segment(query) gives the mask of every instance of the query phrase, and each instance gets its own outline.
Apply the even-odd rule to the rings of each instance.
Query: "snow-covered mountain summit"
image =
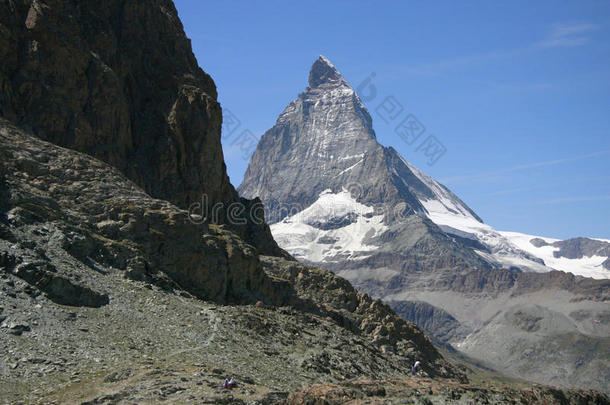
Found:
[[[557,240],[540,238],[546,246],[536,246],[522,234],[497,231],[483,222],[481,218],[450,190],[408,162],[394,148],[381,146],[376,139],[370,114],[348,82],[327,58],[320,56],[311,67],[308,88],[285,108],[274,126],[263,135],[252,157],[243,181],[238,190],[242,196],[249,198],[260,197],[264,204],[273,235],[281,246],[299,259],[332,267],[349,278],[360,277],[380,278],[386,281],[407,271],[422,271],[507,268],[517,271],[546,272],[555,269],[595,278],[610,278],[610,263],[603,247],[570,257],[561,257]],[[345,270],[357,267],[359,272]]]

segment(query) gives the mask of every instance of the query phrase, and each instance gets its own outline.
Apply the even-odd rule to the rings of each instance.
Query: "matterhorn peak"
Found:
[[[347,84],[340,73],[332,63],[324,56],[320,55],[316,61],[312,65],[309,76],[309,85],[311,88],[315,88],[321,85],[326,84],[336,85],[337,84]]]

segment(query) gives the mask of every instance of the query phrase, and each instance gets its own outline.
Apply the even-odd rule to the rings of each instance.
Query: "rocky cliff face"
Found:
[[[209,224],[196,225],[189,221],[187,212],[165,201],[152,198],[113,168],[89,156],[58,147],[29,135],[10,123],[0,119],[0,154],[4,171],[11,174],[5,178],[5,196],[2,200],[3,214],[2,228],[13,236],[4,241],[3,252],[12,260],[5,260],[5,269],[19,275],[21,267],[27,265],[35,272],[42,272],[49,266],[54,269],[50,274],[70,276],[72,272],[62,261],[64,255],[92,270],[110,268],[124,271],[128,278],[151,282],[169,289],[184,289],[201,298],[221,302],[235,302],[263,300],[272,302],[272,289],[260,266],[256,251],[232,233]],[[83,288],[94,288],[83,284]]]
[[[259,196],[265,204],[266,213],[271,223],[279,221],[294,207],[300,210],[312,204],[321,192],[333,185],[329,185],[327,180],[344,172],[343,177],[336,180],[336,186],[343,186],[349,183],[350,169],[362,174],[370,168],[361,164],[365,157],[371,161],[369,166],[382,168],[383,152],[377,145],[371,125],[371,118],[355,93],[331,63],[325,57],[320,57],[311,68],[308,89],[287,106],[274,127],[264,134],[252,158],[239,191],[242,196]],[[382,197],[377,190],[367,190],[367,195]],[[333,130],[340,124],[345,124],[340,131]],[[373,148],[375,153],[364,154]]]
[[[422,301],[412,302],[414,301],[400,301],[398,302],[390,302],[388,303],[394,310],[398,314],[405,319],[418,325],[424,331],[444,343],[458,340],[466,336],[469,332],[452,316],[447,312]]]
[[[207,196],[209,207],[219,202],[225,207],[219,219],[266,254],[282,254],[268,234],[266,227],[249,221],[247,225],[237,225],[226,219],[226,206],[240,201],[227,176],[220,141],[222,116],[214,82],[197,64],[173,3],[169,0],[142,2],[115,0],[102,2],[49,0],[8,0],[0,5],[0,57],[3,61],[0,71],[0,116],[52,143],[86,153],[117,168],[149,194],[185,208]]]

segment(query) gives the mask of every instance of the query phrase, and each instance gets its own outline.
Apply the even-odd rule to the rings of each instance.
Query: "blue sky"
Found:
[[[240,120],[240,127],[223,141],[226,164],[233,185],[238,186],[248,163],[238,147],[231,145],[236,135],[246,129],[259,136],[272,126],[284,107],[305,89],[310,66],[321,53],[329,58],[355,88],[374,72],[371,82],[377,96],[365,102],[372,116],[378,140],[385,146],[393,146],[409,161],[446,185],[494,228],[561,238],[580,236],[610,238],[610,1],[562,2],[483,2],[367,2],[361,1],[267,2],[176,0],[176,5],[201,67],[215,79],[221,104]],[[417,145],[408,145],[393,130],[406,114],[413,114],[426,129],[425,136],[434,135],[447,151],[433,166]],[[398,118],[385,122],[375,110],[389,97],[404,108]]]

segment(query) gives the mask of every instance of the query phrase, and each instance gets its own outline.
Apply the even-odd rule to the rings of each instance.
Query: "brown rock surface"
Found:
[[[201,298],[222,302],[254,301],[263,297],[269,301],[274,301],[274,292],[260,265],[257,252],[233,233],[220,226],[191,223],[187,212],[165,201],[152,198],[115,169],[86,155],[58,147],[28,135],[0,118],[0,157],[4,171],[11,174],[5,177],[1,204],[12,232],[26,231],[28,227],[47,224],[58,229],[57,235],[49,238],[46,250],[61,249],[83,262],[92,262],[125,270],[128,277],[140,280],[150,280],[170,288],[182,288]]]
[[[367,379],[351,380],[341,384],[318,384],[306,387],[299,391],[293,393],[281,403],[285,405],[300,404],[314,405],[321,404],[329,405],[348,404],[394,404],[398,403],[415,404],[526,404],[570,405],[575,404],[607,404],[609,399],[603,394],[593,391],[565,390],[561,391],[550,387],[539,386],[517,387],[498,384],[462,384],[450,382],[439,383],[426,378],[416,377],[415,378],[380,381]]]
[[[116,167],[153,197],[165,199],[184,209],[207,194],[210,207],[219,202],[225,207],[240,200],[227,176],[220,141],[222,116],[214,82],[197,64],[173,3],[169,0],[138,2],[119,0],[104,1],[46,0],[11,0],[0,3],[0,96],[0,116],[50,142],[89,154]],[[282,255],[264,224],[258,226],[246,214],[247,225],[229,223],[225,209],[218,222],[227,224],[250,243],[267,254]]]
[[[374,300],[368,295],[357,290],[346,280],[330,272],[279,258],[263,257],[262,262],[265,270],[273,279],[286,281],[290,284],[299,300],[293,300],[292,306],[318,313],[332,318],[341,325],[357,333],[368,335],[374,344],[384,351],[390,351],[400,355],[409,367],[417,360],[425,359],[426,365],[425,372],[431,376],[462,378],[442,357],[417,326],[401,318],[387,305],[378,300]]]

